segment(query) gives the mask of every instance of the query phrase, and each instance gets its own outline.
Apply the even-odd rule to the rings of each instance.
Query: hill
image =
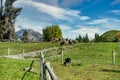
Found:
[[[120,32],[119,30],[111,30],[106,32],[100,36],[102,39],[102,41],[108,42],[112,42],[115,41],[115,38],[118,32]]]

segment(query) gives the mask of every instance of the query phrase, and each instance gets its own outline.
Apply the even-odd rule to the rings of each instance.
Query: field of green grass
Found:
[[[80,44],[72,45],[72,47],[66,48],[64,47],[63,51],[64,55],[64,59],[68,57],[68,56],[72,59],[72,63],[71,63],[67,66],[65,66],[61,63],[60,50],[52,50],[45,52],[45,57],[51,64],[55,73],[58,78],[58,80],[119,80],[120,78],[120,51],[119,53],[120,46],[119,48],[120,44],[118,43],[90,43],[86,44],[82,43]],[[23,68],[30,66],[31,60],[20,60],[5,58],[0,58],[0,79],[3,80],[21,80],[21,79],[25,72],[24,73]],[[40,56],[37,56],[38,60],[36,60],[33,66],[35,70],[38,74],[31,73],[29,72],[25,74],[24,80],[39,80],[39,59],[38,57]],[[112,50],[114,50],[115,51],[116,61],[115,65],[112,65]],[[49,44],[44,43],[47,45]],[[19,45],[21,45],[20,42]],[[1,46],[1,42],[0,44]],[[2,44],[4,44],[3,42]],[[23,45],[25,45],[24,43]],[[13,43],[12,44],[13,46]]]
[[[9,54],[8,53],[8,47],[10,49],[10,53],[11,55],[23,53],[23,49],[25,53],[28,52],[30,52],[40,50],[45,48],[49,48],[57,46],[59,46],[59,44],[53,44],[49,42],[50,43],[46,42],[48,43],[30,43],[16,42],[11,43],[9,42],[0,42],[0,56],[5,55]]]
[[[23,69],[30,66],[31,62],[31,60],[19,60],[7,58],[0,58],[0,80],[22,80],[23,75],[24,76],[23,80],[39,80],[39,71],[40,73],[39,68],[40,68],[39,65],[39,61],[34,61],[33,65],[34,71],[37,73],[33,73],[29,72],[25,73],[25,71]]]
[[[61,58],[59,57],[53,59],[49,59],[50,62],[51,60],[51,63],[57,76],[62,80],[119,80],[120,78],[120,55],[119,48],[120,50],[118,43],[94,43],[92,44],[82,44],[76,45],[73,47],[69,49],[64,50],[64,59],[68,57],[68,56],[72,59],[72,63],[68,66],[63,66],[61,63]],[[116,54],[116,64],[114,65],[112,65],[112,50],[114,50]]]

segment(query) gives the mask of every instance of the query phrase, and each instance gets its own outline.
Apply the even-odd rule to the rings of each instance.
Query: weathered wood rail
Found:
[[[45,61],[44,58],[43,52],[40,52],[40,72],[41,80],[57,80],[57,78],[54,72],[53,71],[53,70],[50,65],[50,63]]]

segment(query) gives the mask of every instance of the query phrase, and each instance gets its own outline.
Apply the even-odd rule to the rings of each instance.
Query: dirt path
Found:
[[[30,52],[22,54],[10,55],[0,56],[1,57],[11,58],[20,59],[25,59],[25,57],[33,57],[40,54],[41,51],[45,52],[46,51],[56,49],[60,48],[58,47],[54,47],[52,48],[44,49],[32,52]]]
[[[10,55],[0,56],[1,57],[9,58],[22,59],[27,59],[27,57],[35,57],[35,56],[40,54],[41,51],[44,52],[51,50],[57,50],[61,47],[52,47],[54,48],[49,48],[36,51],[32,52],[24,53],[25,54],[20,53],[22,54]],[[72,46],[64,46],[63,48],[65,49],[69,47],[74,47]],[[54,56],[50,56],[46,58],[52,57]],[[61,55],[56,55],[59,56]]]

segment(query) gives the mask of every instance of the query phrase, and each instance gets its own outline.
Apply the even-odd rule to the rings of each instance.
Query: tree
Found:
[[[88,43],[89,41],[88,35],[87,32],[85,36],[83,36],[83,42]]]
[[[26,43],[27,42],[29,42],[28,35],[28,31],[26,29],[23,34],[22,41]]]
[[[95,33],[95,42],[100,42],[101,39],[100,38],[99,34]]]
[[[12,40],[16,38],[15,32],[14,25],[16,18],[20,13],[20,11],[23,9],[21,8],[17,8],[13,7],[13,3],[18,0],[6,0],[5,2],[2,0],[0,0],[0,40],[5,40],[3,39]]]
[[[75,39],[79,42],[83,42],[82,36],[80,35]]]
[[[43,40],[48,42],[51,41],[56,38],[62,38],[62,32],[58,25],[51,25],[53,26],[49,26],[43,29]]]

